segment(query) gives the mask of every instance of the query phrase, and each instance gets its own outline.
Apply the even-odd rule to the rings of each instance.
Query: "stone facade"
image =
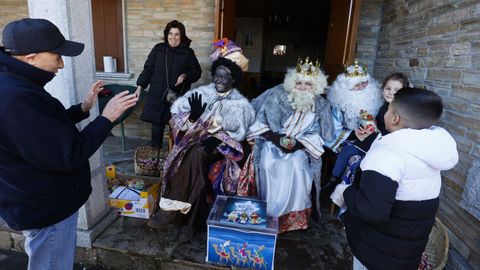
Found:
[[[23,18],[29,17],[28,14],[28,6],[26,0],[22,1],[14,0],[1,0],[0,3],[1,8],[0,9],[0,38],[3,31],[4,26],[11,21],[16,20]],[[1,37],[0,39],[0,45],[1,43]]]
[[[128,69],[134,76],[130,79],[104,79],[106,84],[115,83],[135,85],[136,79],[142,70],[145,61],[150,51],[156,43],[163,42],[163,29],[170,20],[176,19],[185,24],[187,34],[192,41],[192,47],[199,61],[203,72],[201,78],[193,87],[203,84],[210,80],[210,67],[211,63],[209,58],[212,48],[211,44],[214,37],[214,26],[215,0],[204,0],[200,1],[188,0],[124,0],[126,17],[126,30]],[[2,8],[0,12],[0,35],[5,24],[13,20],[28,17],[28,1],[0,0]],[[125,120],[125,129],[127,136],[146,139],[150,138],[150,124],[138,120],[143,106],[142,102],[130,117]],[[122,134],[118,125],[112,132],[117,136]]]
[[[459,165],[444,174],[439,216],[448,228],[452,246],[467,260],[471,267],[476,269],[480,268],[480,249],[479,234],[480,222],[458,205],[465,186],[466,177],[474,160],[480,158],[480,4],[478,0],[462,0],[458,1],[438,0],[384,0],[381,18],[377,18],[380,0],[363,0],[357,44],[359,57],[362,61],[375,61],[375,66],[373,74],[380,81],[392,72],[403,72],[409,75],[414,85],[435,91],[443,97],[446,109],[440,125],[446,127],[457,142],[460,156]],[[374,46],[377,27],[379,27],[376,55],[370,53]]]
[[[357,46],[356,56],[362,63],[366,63],[368,70],[370,73],[374,70],[377,50],[377,46],[380,29],[380,26],[382,14],[382,9],[384,0],[364,0],[361,4],[361,8],[356,42]]]
[[[129,71],[135,73],[135,79],[143,69],[144,63],[150,51],[156,43],[163,42],[163,31],[166,24],[175,18],[185,24],[187,36],[192,40],[191,48],[194,50],[202,68],[202,77],[196,85],[203,84],[210,78],[209,71],[211,63],[208,57],[212,50],[212,43],[214,36],[214,24],[215,0],[204,0],[200,1],[190,0],[126,0],[126,12],[128,63]],[[130,84],[135,84],[135,80],[131,80]]]
[[[214,26],[215,0],[204,0],[200,1],[190,0],[125,0],[127,37],[127,48],[128,66],[129,72],[134,74],[132,79],[125,81],[106,80],[106,83],[115,83],[136,85],[136,79],[142,70],[146,59],[149,53],[155,44],[163,41],[163,31],[166,24],[171,20],[176,19],[180,21],[185,25],[187,35],[192,41],[191,47],[194,51],[200,63],[203,73],[201,78],[193,87],[204,84],[210,80],[210,69],[211,63],[209,56],[212,50],[212,43],[214,36]],[[150,139],[150,124],[139,120],[140,115],[144,104],[142,101],[135,109],[131,116],[125,120],[125,133],[130,137]],[[119,126],[116,126],[113,131],[116,136],[120,136],[120,131]]]
[[[448,228],[452,247],[466,259],[472,268],[480,269],[480,245],[479,234],[480,222],[458,205],[465,187],[466,177],[474,161],[480,157],[480,2],[476,0],[363,0],[357,37],[357,55],[361,62],[366,62],[370,70],[379,81],[392,72],[403,72],[409,75],[414,85],[432,90],[440,94],[444,99],[446,109],[441,125],[447,128],[457,141],[460,154],[460,162],[455,168],[445,173],[439,216]],[[135,84],[136,79],[151,48],[162,39],[164,26],[170,19],[178,19],[186,25],[188,36],[193,40],[192,44],[203,70],[202,78],[196,85],[209,81],[209,71],[210,62],[208,58],[214,33],[214,0],[125,0],[126,7],[127,45],[129,71],[135,74],[133,79],[119,83]],[[0,0],[0,31],[7,22],[28,16],[27,1]],[[147,138],[149,126],[137,120],[141,105],[126,122],[127,134]],[[137,134],[135,130],[142,131]]]

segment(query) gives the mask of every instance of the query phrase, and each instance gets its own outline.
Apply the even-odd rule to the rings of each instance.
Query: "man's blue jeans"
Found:
[[[29,257],[28,270],[64,270],[73,269],[74,263],[76,243],[76,235],[78,211],[69,217],[53,225],[39,229],[29,230],[22,231],[26,238],[25,243],[25,250]]]

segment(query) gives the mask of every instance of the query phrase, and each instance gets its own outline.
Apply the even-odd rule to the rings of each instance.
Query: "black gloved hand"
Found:
[[[202,141],[201,144],[204,148],[206,154],[208,155],[212,155],[216,149],[217,147],[222,141],[218,139],[215,137],[208,137],[208,138]]]
[[[277,133],[273,132],[270,130],[266,132],[261,135],[267,140],[270,141],[278,147],[281,148],[280,143],[280,138],[284,135]]]
[[[285,153],[293,153],[298,150],[304,149],[305,148],[297,139],[295,146],[291,149],[290,150],[282,147],[281,146],[281,150]]]
[[[198,120],[205,110],[207,104],[205,103],[202,104],[202,95],[195,92],[189,98],[188,96],[188,101],[191,109],[189,119],[192,123]]]
[[[292,153],[298,150],[304,149],[305,147],[298,141],[297,140],[295,146],[291,149],[287,149],[281,146],[280,141],[281,137],[285,136],[285,134],[281,134],[273,132],[270,130],[266,132],[261,135],[266,139],[270,141],[278,147],[282,152],[287,153]]]

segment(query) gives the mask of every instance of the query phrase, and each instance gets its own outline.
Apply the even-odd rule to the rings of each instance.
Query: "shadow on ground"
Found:
[[[105,270],[110,269],[127,270],[174,269],[179,270],[208,269],[230,269],[230,267],[213,265],[205,262],[207,235],[206,230],[197,233],[191,241],[182,244],[177,241],[178,226],[171,225],[161,230],[150,229],[146,224],[147,220],[137,218],[119,217],[94,241],[92,249],[77,248],[76,264],[74,270]],[[275,269],[296,270],[350,270],[352,263],[351,253],[346,238],[343,226],[335,216],[325,215],[317,221],[310,221],[310,229],[280,234],[277,240],[275,259]],[[149,145],[145,140],[131,139],[126,140],[127,150],[123,151],[120,137],[109,137],[103,146],[103,156],[105,164],[116,164],[118,172],[126,174],[134,174],[133,157],[135,149],[140,146]],[[28,257],[23,253],[0,249],[0,270],[27,269]]]

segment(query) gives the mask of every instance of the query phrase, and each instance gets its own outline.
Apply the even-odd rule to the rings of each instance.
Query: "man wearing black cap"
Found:
[[[25,249],[29,257],[29,269],[73,269],[78,211],[91,194],[89,158],[101,145],[112,129],[112,123],[127,109],[135,105],[137,98],[126,91],[111,99],[101,114],[80,131],[74,125],[89,116],[89,111],[96,101],[97,94],[103,85],[101,81],[94,83],[87,94],[84,102],[66,109],[58,100],[45,91],[44,87],[64,65],[61,55],[68,56],[76,56],[83,52],[84,44],[66,40],[57,27],[49,21],[42,19],[23,19],[9,23],[4,29],[2,42],[4,46],[0,48],[0,215],[12,229],[23,231],[26,237]]]

